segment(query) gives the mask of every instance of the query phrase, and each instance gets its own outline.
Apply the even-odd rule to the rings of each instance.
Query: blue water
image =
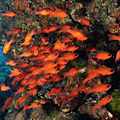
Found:
[[[3,55],[3,50],[2,52],[3,47],[0,46],[0,55]]]

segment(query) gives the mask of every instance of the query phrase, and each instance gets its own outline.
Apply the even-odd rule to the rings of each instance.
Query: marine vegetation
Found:
[[[120,11],[119,0],[68,0],[7,0],[4,2],[1,0],[0,5],[0,17],[1,27],[0,31],[1,35],[0,37],[1,41],[0,45],[3,45],[3,52],[9,61],[5,63],[13,68],[8,76],[10,79],[11,84],[9,86],[4,83],[1,83],[1,91],[12,91],[10,97],[7,98],[1,110],[5,119],[35,119],[46,120],[44,119],[71,120],[88,119],[96,119],[100,120],[111,119],[116,119],[120,117],[113,113],[112,105],[114,101],[112,96],[116,89],[119,90],[120,81],[118,80],[120,71],[119,61],[120,57],[120,50],[119,46],[120,36]],[[110,103],[109,107],[106,105]],[[115,83],[116,79],[118,84]],[[118,113],[120,112],[118,108]]]

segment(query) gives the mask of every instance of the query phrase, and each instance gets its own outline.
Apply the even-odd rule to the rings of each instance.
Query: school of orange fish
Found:
[[[26,45],[29,49],[22,52],[22,54],[18,55],[18,59],[25,58],[23,57],[28,57],[30,61],[34,62],[35,60],[35,65],[32,65],[28,62],[23,62],[20,64],[12,60],[8,60],[10,61],[5,64],[13,67],[13,70],[10,70],[11,74],[8,77],[13,78],[12,85],[13,86],[14,86],[19,82],[20,84],[18,90],[15,92],[13,98],[12,96],[7,99],[2,109],[3,113],[5,110],[5,108],[9,106],[13,100],[14,96],[27,90],[27,95],[22,96],[18,99],[16,103],[14,103],[16,109],[19,109],[19,104],[23,103],[26,99],[33,95],[37,94],[38,90],[37,86],[41,86],[41,85],[50,83],[51,82],[57,82],[69,76],[75,75],[79,70],[76,68],[71,68],[67,73],[63,73],[63,75],[59,75],[58,73],[65,68],[68,62],[71,61],[79,56],[79,54],[74,52],[80,47],[73,45],[69,45],[69,43],[73,41],[73,38],[75,38],[79,41],[83,42],[87,40],[88,39],[80,30],[69,25],[65,25],[61,26],[52,26],[43,28],[41,31],[36,31],[33,29],[32,31],[28,31],[28,33],[25,37],[23,43],[20,43],[20,47],[26,47]],[[111,68],[104,66],[100,66],[100,67],[95,69],[88,67],[88,72],[87,70],[88,77],[83,80],[82,81],[81,85],[79,88],[73,89],[69,95],[64,95],[61,99],[56,101],[56,104],[61,104],[59,103],[64,102],[72,99],[80,92],[78,91],[83,91],[85,94],[85,96],[89,95],[90,93],[107,91],[111,88],[111,84],[102,84],[96,85],[95,84],[93,88],[85,88],[85,84],[89,81],[96,77],[99,77],[100,75],[104,76],[113,74],[115,71]],[[60,35],[62,33],[67,33],[67,37],[61,40],[58,39],[53,45],[49,45],[49,39],[41,36],[40,40],[45,44],[43,45],[40,44],[36,45],[32,45],[33,41],[32,40],[32,36],[36,34],[37,35],[43,33],[49,33],[51,32],[56,32]],[[35,15],[39,14],[44,16],[49,15],[50,17],[65,18],[69,15],[68,14],[60,9],[59,10],[56,6],[54,10],[51,6],[51,9],[46,9],[48,8],[38,11],[34,11]],[[11,48],[12,44],[16,41],[14,37],[15,35],[20,33],[23,30],[18,28],[14,28],[10,31],[6,31],[7,36],[8,36],[13,33],[13,36],[10,41],[6,41],[6,42],[3,48],[3,53],[6,54]],[[96,58],[99,60],[103,60],[103,61],[112,57],[112,54],[109,53],[105,51],[99,51],[96,55],[92,55],[88,53],[96,50],[97,49],[93,48],[87,50],[88,60],[88,61],[92,59],[92,58]],[[93,111],[97,108],[107,104],[107,103],[111,101],[112,97],[111,95],[108,95],[103,98],[99,100],[97,104],[93,106],[91,106],[91,110],[93,110]],[[40,100],[39,102],[35,103],[34,102],[29,105],[25,105],[21,112],[28,110],[32,108],[36,108],[43,104],[44,104],[48,101],[45,100]],[[54,94],[58,95],[63,90],[60,86],[60,88],[52,88],[50,93],[46,94],[48,98]],[[12,17],[17,15],[17,13],[10,11],[11,12],[4,13],[0,13],[0,16],[3,17],[3,16]],[[78,17],[76,19],[81,21],[85,25],[89,26],[91,25],[89,20]],[[117,40],[120,41],[120,36],[108,34],[109,40],[109,41],[113,40]],[[1,91],[5,91],[10,90],[10,87],[5,85],[3,82],[0,86],[1,86]],[[119,50],[116,55],[115,62],[116,63],[120,58],[120,50]],[[58,30],[59,28],[59,31],[55,31]]]

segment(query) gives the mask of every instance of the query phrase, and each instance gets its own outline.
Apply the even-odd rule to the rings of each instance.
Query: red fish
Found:
[[[10,105],[12,103],[13,99],[13,97],[9,97],[5,102],[4,106],[2,108],[3,113],[4,112],[6,107]]]
[[[100,60],[105,60],[111,58],[113,56],[109,53],[107,52],[100,50],[102,51],[100,51],[95,55],[88,54],[88,58],[89,57],[88,61],[92,59],[92,58],[96,58]]]
[[[89,20],[85,18],[76,17],[78,18],[75,19],[79,20],[84,24],[89,26],[90,25],[91,25]]]
[[[14,42],[13,36],[10,41],[5,43],[3,49],[3,53],[6,54],[10,49],[11,44]]]
[[[31,44],[31,40],[33,35],[37,33],[33,30],[32,31],[30,34],[29,31],[25,38],[25,40],[22,44],[21,42],[21,46],[25,45],[23,46],[29,46],[27,45]]]
[[[26,90],[25,87],[22,87],[18,89],[17,92],[14,93],[14,95],[18,95],[17,94],[22,92]]]
[[[57,8],[56,6],[55,8],[56,10],[50,14],[50,17],[55,16],[57,16],[59,18],[65,18],[69,15],[65,13],[67,12],[62,11],[62,10]]]
[[[115,62],[116,63],[120,58],[120,51],[119,49],[116,55]]]
[[[116,40],[120,41],[120,36],[114,35],[112,35],[108,34],[109,40],[111,41],[112,40]]]
[[[3,83],[1,83],[0,87],[1,85],[1,91],[5,91],[10,90],[10,89],[9,85],[8,87]]]
[[[92,73],[88,75],[87,78],[85,78],[82,82],[83,87],[87,81],[92,79],[98,76],[98,73]]]
[[[26,62],[24,62],[22,63],[21,64],[16,66],[17,68],[21,67],[24,68],[30,65]]]
[[[6,62],[6,65],[15,66],[17,63],[15,61],[11,60],[8,62]]]
[[[23,30],[19,28],[14,28],[14,29],[10,31],[6,31],[7,36],[9,36],[11,34],[18,34]]]
[[[67,53],[63,53],[63,55],[57,59],[61,61],[68,60],[72,60],[78,57],[79,55],[79,54],[68,52]]]
[[[63,74],[64,78],[65,78],[70,75],[74,75],[79,71],[75,68],[71,68],[68,73],[65,73]]]
[[[93,111],[99,107],[103,106],[104,105],[105,105],[111,101],[112,97],[111,95],[108,95],[104,97],[105,98],[100,99],[96,105],[92,106],[91,107],[92,112]]]
[[[52,95],[56,93],[58,90],[57,88],[52,88],[50,93],[47,94],[48,99],[51,95]]]
[[[44,10],[36,11],[34,12],[36,16],[38,14],[46,16],[47,15],[49,15],[53,12],[51,10],[47,9],[42,9]]]
[[[99,74],[104,75],[102,76],[113,74],[115,71],[111,68],[107,67],[103,65],[103,66],[100,67],[96,69],[90,68],[88,68],[88,74],[96,73]]]
[[[78,49],[80,47],[77,47],[73,45],[69,46],[64,50],[67,51],[72,52]]]
[[[0,13],[1,17],[2,16],[12,17],[17,15],[17,13],[10,11],[11,12],[4,13]]]
[[[94,87],[86,90],[84,91],[86,95],[86,96],[90,94],[90,93],[97,92],[101,92],[108,91],[111,87],[111,85],[109,84],[100,84],[98,85],[94,85]]]
[[[58,39],[54,45],[54,48],[55,50],[64,51],[68,45],[65,45],[65,43],[63,43],[59,40]]]

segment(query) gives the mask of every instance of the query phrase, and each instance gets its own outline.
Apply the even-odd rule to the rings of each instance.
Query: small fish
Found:
[[[30,65],[26,62],[25,62],[21,63],[22,64],[15,66],[18,68],[22,67],[23,68],[28,67]]]
[[[116,40],[120,41],[120,36],[108,34],[107,37],[108,35],[110,42],[112,40]]]
[[[8,61],[10,62],[6,62],[6,65],[15,66],[17,63],[15,61],[11,60]]]
[[[72,60],[78,57],[79,55],[79,54],[68,52],[67,53],[63,53],[63,55],[62,56],[58,58],[58,60],[63,61],[68,60]]]
[[[7,98],[7,100],[5,102],[4,106],[2,108],[3,113],[4,112],[6,107],[10,105],[12,103],[13,99],[13,97],[11,97]]]
[[[23,30],[19,28],[14,28],[14,29],[10,31],[6,31],[7,36],[9,36],[11,34],[18,34]]]
[[[3,83],[1,83],[0,87],[1,85],[1,91],[5,91],[10,90],[10,89],[9,85],[8,87]]]
[[[44,9],[39,11],[34,11],[34,14],[37,15],[38,14],[46,16],[46,15],[50,15],[52,12],[52,11],[48,9]]]
[[[95,73],[100,74],[104,76],[113,74],[115,72],[112,68],[108,67],[107,67],[103,65],[103,66],[100,67],[96,69],[90,68],[88,68],[88,74],[92,74]]]
[[[97,92],[101,92],[108,91],[111,87],[111,85],[109,84],[101,84],[97,85],[94,85],[94,87],[86,90],[84,91],[86,96],[90,94],[90,93]]]
[[[19,60],[21,57],[30,57],[33,53],[28,51],[24,51],[22,54],[17,56]]]
[[[29,96],[29,94],[22,96],[17,100],[18,101],[14,104],[18,105],[24,102]]]
[[[65,18],[69,15],[65,13],[67,12],[62,11],[62,10],[57,8],[56,6],[55,8],[56,10],[51,13],[50,16],[50,17],[55,16],[57,16],[59,18]]]
[[[65,78],[70,75],[74,75],[79,72],[78,71],[76,68],[71,68],[68,73],[65,73],[63,74],[64,78]]]
[[[26,90],[25,87],[22,87],[18,89],[14,94],[15,97],[17,94],[22,92]]]
[[[88,75],[87,78],[86,78],[82,81],[82,85],[83,87],[88,80],[92,80],[94,78],[98,76],[98,73],[92,73]]]
[[[54,52],[50,54],[43,60],[47,61],[49,60],[53,61],[58,58],[59,54],[58,52]]]
[[[120,51],[119,49],[116,55],[115,62],[116,63],[120,58]]]
[[[67,51],[72,52],[78,49],[80,47],[77,47],[73,45],[69,46],[64,50]]]
[[[25,45],[23,46],[29,46],[27,45],[31,44],[31,40],[33,35],[37,33],[33,30],[32,31],[30,34],[29,31],[25,38],[25,40],[22,44],[21,42],[21,46]]]
[[[82,32],[75,28],[71,29],[67,29],[66,32],[71,34],[72,36],[72,38],[76,38],[81,41],[84,41],[88,39],[86,36],[84,36]]]
[[[89,20],[85,18],[76,17],[77,20],[79,20],[84,24],[89,26],[90,25],[91,25]]]
[[[54,45],[54,48],[55,50],[64,51],[68,45],[65,45],[65,43],[63,43],[59,40],[58,39]]]
[[[104,60],[108,59],[112,57],[113,56],[109,53],[101,50],[101,51],[98,52],[98,53],[94,55],[88,54],[89,59],[88,60],[89,62],[92,58],[96,58],[100,60]]]
[[[10,11],[11,12],[4,13],[0,13],[1,17],[3,16],[12,17],[17,15],[17,13]]]
[[[10,41],[5,43],[3,49],[3,53],[6,54],[10,49],[11,44],[14,42],[13,36]]]
[[[103,106],[110,102],[112,98],[112,96],[110,95],[105,96],[104,98],[100,99],[96,105],[92,106],[91,107],[92,112],[93,111],[99,107]]]
[[[51,95],[52,95],[56,93],[58,90],[57,88],[52,88],[50,93],[47,94],[48,99]]]

